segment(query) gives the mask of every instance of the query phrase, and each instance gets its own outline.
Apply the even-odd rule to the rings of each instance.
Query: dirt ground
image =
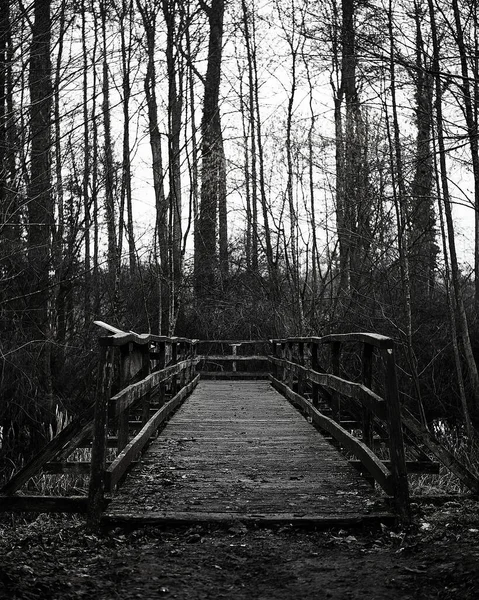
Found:
[[[0,520],[0,598],[33,600],[93,598],[97,600],[118,598],[147,600],[159,598],[192,599],[363,599],[377,600],[416,599],[479,599],[479,503],[468,500],[447,502],[441,506],[427,505],[415,507],[414,524],[408,531],[390,529],[383,526],[342,530],[315,531],[288,526],[264,528],[237,523],[222,527],[200,526],[177,528],[147,528],[128,531],[117,529],[97,535],[90,534],[79,519],[41,516],[32,521],[11,517]]]

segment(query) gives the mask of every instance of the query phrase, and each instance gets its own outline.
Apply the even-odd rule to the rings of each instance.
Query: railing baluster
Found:
[[[372,365],[374,348],[371,344],[363,343],[362,370],[362,382],[367,388],[372,389]],[[363,440],[365,444],[372,448],[373,442],[372,413],[367,407],[363,407],[362,416],[362,430]]]
[[[341,342],[337,341],[333,341],[331,345],[331,361],[332,373],[336,376],[340,377],[340,362]],[[336,422],[340,423],[341,413],[341,403],[339,393],[333,390],[332,395],[332,412],[333,418]]]
[[[318,372],[320,367],[319,366],[319,344],[315,341],[311,341],[311,366],[312,370]],[[320,396],[319,385],[316,383],[312,383],[312,404],[316,409],[319,405],[319,400]]]

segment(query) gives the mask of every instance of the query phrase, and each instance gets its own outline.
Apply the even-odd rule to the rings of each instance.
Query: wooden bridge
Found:
[[[34,459],[15,474],[0,491],[0,509],[22,511],[56,511],[85,512],[92,528],[102,523],[160,523],[233,521],[314,523],[323,525],[356,523],[372,519],[409,519],[408,472],[438,472],[438,460],[450,468],[473,493],[479,493],[479,481],[432,437],[410,413],[400,406],[393,340],[380,335],[360,333],[260,341],[203,341],[126,333],[98,321],[110,334],[100,338],[101,357],[95,401],[75,420],[65,427]],[[87,476],[89,490],[82,496],[49,496],[28,493],[29,482],[40,473]]]

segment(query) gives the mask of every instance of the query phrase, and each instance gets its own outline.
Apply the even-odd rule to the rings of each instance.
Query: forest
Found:
[[[0,0],[0,315],[1,325],[0,480],[57,430],[93,394],[99,319],[127,331],[205,339],[248,339],[365,331],[391,336],[396,341],[402,399],[428,425],[454,426],[458,436],[472,438],[479,416],[478,332],[479,268],[479,8],[473,0],[166,0]]]

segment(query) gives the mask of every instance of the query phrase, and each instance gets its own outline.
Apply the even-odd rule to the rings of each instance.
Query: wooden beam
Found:
[[[246,379],[269,379],[270,371],[257,371],[259,372],[251,371],[231,371],[227,370],[217,371],[207,371],[199,370],[202,379]]]
[[[392,338],[378,334],[363,332],[352,332],[354,333],[340,334],[333,334],[320,337],[297,337],[272,339],[271,343],[318,343],[322,344],[334,342],[342,342],[346,343],[351,342],[358,342],[370,344],[378,348],[385,349],[394,347],[394,341]]]
[[[269,361],[269,357],[265,355],[197,355],[198,360],[208,362],[217,361]]]
[[[312,418],[313,422],[323,429],[327,431],[339,442],[356,456],[387,494],[392,495],[394,490],[391,479],[391,474],[384,465],[368,447],[359,440],[353,436],[332,419],[324,415],[306,400],[294,392],[281,382],[271,376],[270,378],[273,386],[292,402],[297,405]]]
[[[87,513],[88,498],[83,496],[64,497],[60,496],[15,496],[0,497],[0,511],[11,512],[52,512],[75,513]]]
[[[406,465],[408,473],[436,474],[440,473],[439,472],[439,463],[431,461],[406,461]],[[362,472],[364,472],[364,468],[360,460],[350,460],[349,462],[356,468]],[[391,461],[387,460],[386,461],[382,461],[386,468],[390,469]]]
[[[378,334],[362,332],[354,332],[356,333],[338,334],[333,334],[324,336],[318,339],[322,343],[343,342],[357,342],[366,343],[381,349],[388,349],[394,347],[394,341],[392,338]]]
[[[145,395],[155,386],[171,377],[192,364],[196,364],[197,358],[186,360],[154,372],[143,380],[139,382],[130,385],[111,398],[110,404],[114,406],[114,416],[117,417],[125,410]]]
[[[43,473],[58,474],[66,474],[85,475],[89,475],[91,470],[91,465],[90,461],[73,461],[69,462],[61,461],[52,461],[43,466]]]
[[[279,525],[321,528],[326,529],[376,523],[383,523],[394,524],[398,519],[393,512],[384,511],[359,514],[349,514],[333,516],[326,516],[319,514],[297,514],[293,512],[273,515],[269,514],[221,513],[206,512],[202,513],[191,511],[187,512],[161,511],[151,511],[139,514],[130,512],[106,514],[102,516],[101,524],[107,527],[121,526],[132,527],[140,527],[150,525],[155,526],[195,524],[223,524],[229,526],[235,522],[266,526]]]
[[[165,405],[156,412],[133,439],[127,445],[111,464],[107,470],[107,476],[109,489],[112,490],[141,451],[159,426],[177,407],[196,386],[199,379],[199,374],[196,377]]]

